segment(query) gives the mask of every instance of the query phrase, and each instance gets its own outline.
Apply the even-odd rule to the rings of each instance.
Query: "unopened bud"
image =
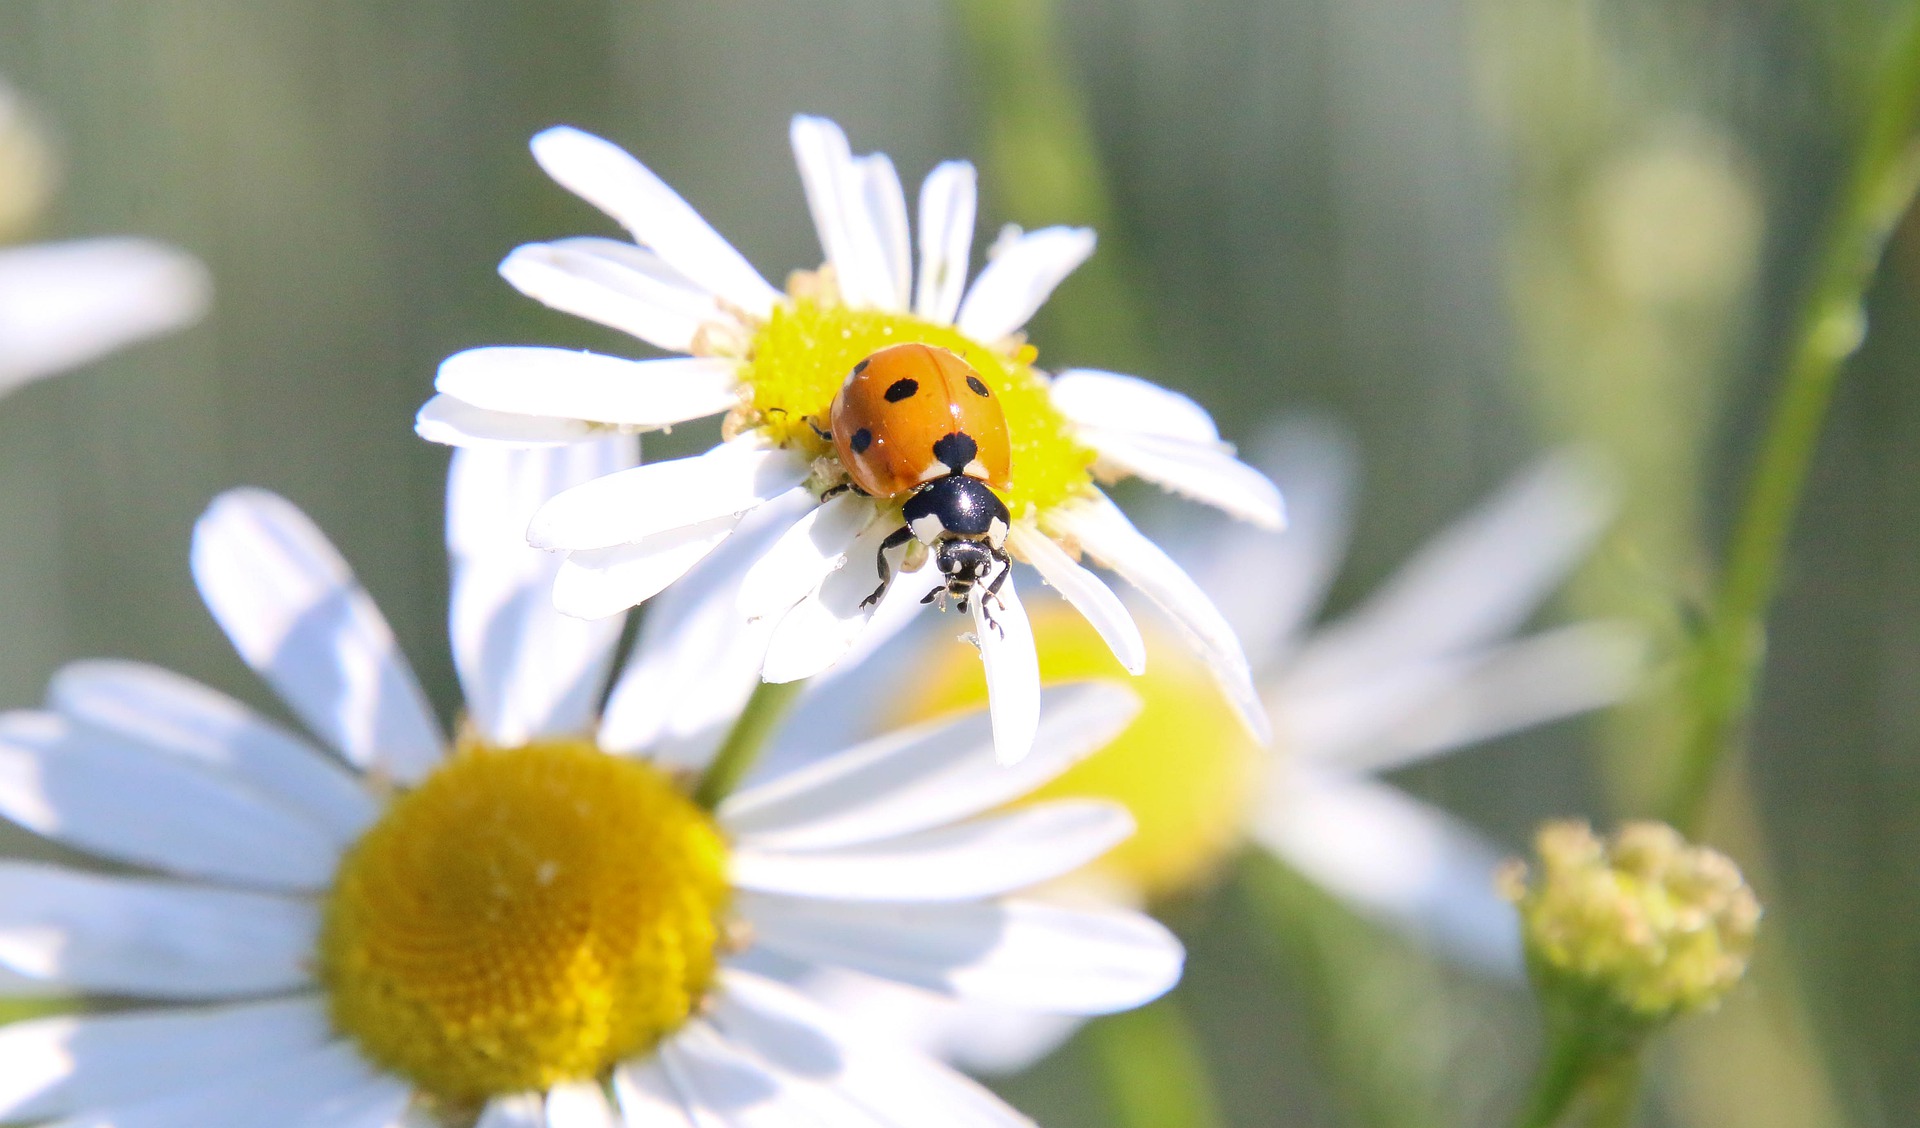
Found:
[[[1543,994],[1590,1007],[1596,1004],[1629,1022],[1654,1024],[1712,1006],[1741,979],[1748,965],[1762,909],[1734,862],[1711,849],[1691,846],[1668,825],[1649,822],[1629,823],[1609,840],[1601,840],[1582,822],[1545,823],[1536,836],[1537,870],[1515,862],[1501,875],[1502,892],[1519,908],[1530,969]]]

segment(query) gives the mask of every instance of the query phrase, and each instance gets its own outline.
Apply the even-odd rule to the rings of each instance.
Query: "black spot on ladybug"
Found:
[[[849,444],[852,450],[857,454],[863,454],[870,448],[873,438],[872,432],[866,428],[861,428],[852,435]]]
[[[871,358],[863,359],[856,363],[852,370],[852,374],[856,376],[863,372],[867,368]]]
[[[918,384],[916,380],[909,378],[903,378],[896,381],[887,388],[884,394],[885,400],[890,403],[896,403],[913,396],[918,391]]]
[[[955,473],[962,473],[966,466],[976,459],[978,451],[976,441],[963,432],[953,432],[936,441],[933,447],[933,452],[936,459]]]
[[[975,375],[968,375],[966,381],[971,390],[982,397],[990,397],[990,392],[986,385]]]

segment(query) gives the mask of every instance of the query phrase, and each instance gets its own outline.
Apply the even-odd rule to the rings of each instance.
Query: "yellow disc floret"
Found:
[[[834,448],[815,433],[808,420],[825,423],[834,397],[855,364],[880,349],[909,341],[944,347],[965,359],[996,395],[1005,414],[1011,446],[1012,486],[1002,498],[1016,519],[1029,517],[1090,492],[1094,452],[1077,441],[1069,424],[1051,402],[1045,377],[1033,369],[1034,350],[1023,343],[1011,355],[972,340],[953,328],[900,313],[850,308],[840,303],[829,286],[813,284],[776,310],[752,333],[741,377],[751,391],[751,403],[740,421],[781,444],[817,456],[831,455]]]
[[[326,909],[320,961],[334,1022],[372,1059],[442,1100],[459,1104],[596,1076],[623,1057],[645,1050],[686,1021],[713,978],[727,899],[724,841],[709,817],[652,765],[602,753],[585,741],[553,741],[515,749],[465,748],[415,790],[400,797],[345,857]]]
[[[1144,675],[1130,678],[1095,631],[1079,615],[1059,606],[1030,607],[1043,682],[1051,684],[1094,678],[1121,680],[1143,700],[1137,719],[1116,740],[1027,797],[1026,802],[1075,797],[1105,798],[1126,805],[1138,825],[1136,834],[1093,863],[1090,869],[1155,901],[1202,885],[1239,844],[1247,806],[1254,795],[1264,758],[1205,669],[1179,643],[1147,636],[1152,658]],[[986,701],[980,662],[968,648],[941,647],[934,651],[934,666],[916,684],[915,707],[928,714]]]

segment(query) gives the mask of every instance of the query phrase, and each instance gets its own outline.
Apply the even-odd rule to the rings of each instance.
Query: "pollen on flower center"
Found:
[[[400,797],[345,857],[326,908],[320,963],[334,1021],[369,1057],[443,1100],[457,1103],[595,1077],[620,1058],[646,1050],[688,1018],[713,978],[727,895],[724,842],[711,820],[652,765],[602,753],[585,741],[554,741],[513,749],[465,748],[415,790]]]
[[[1007,421],[1011,443],[1013,485],[1002,498],[1016,518],[1029,517],[1089,492],[1094,452],[1077,441],[1065,417],[1051,403],[1045,377],[1033,369],[1034,349],[1023,344],[1012,356],[966,337],[955,328],[900,313],[845,307],[830,292],[818,297],[804,293],[781,305],[754,331],[747,348],[741,379],[752,389],[751,404],[741,420],[780,444],[804,450],[809,456],[831,455],[833,448],[813,431],[808,419],[826,420],[832,400],[855,364],[883,347],[913,341],[944,347],[968,361],[999,399]]]
[[[1111,743],[1028,795],[1024,802],[1099,797],[1124,804],[1135,818],[1137,832],[1088,867],[1156,901],[1202,885],[1240,843],[1248,809],[1265,758],[1203,666],[1179,643],[1147,636],[1152,659],[1143,675],[1130,678],[1084,617],[1052,604],[1029,607],[1044,683],[1051,684],[1094,678],[1122,680],[1141,697],[1142,709],[1132,724]],[[915,680],[914,705],[919,717],[987,700],[980,662],[963,648],[941,647],[932,668]]]

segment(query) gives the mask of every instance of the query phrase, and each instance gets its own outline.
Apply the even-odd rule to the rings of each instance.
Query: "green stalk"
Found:
[[[1667,820],[1690,837],[1696,833],[1720,764],[1738,738],[1749,712],[1764,650],[1767,613],[1777,590],[1782,557],[1840,370],[1864,336],[1863,300],[1893,226],[1914,196],[1916,181],[1911,135],[1920,94],[1920,8],[1909,4],[1893,41],[1893,50],[1870,89],[1871,105],[1854,162],[1829,223],[1825,249],[1793,327],[1783,380],[1734,531],[1723,578],[1694,651],[1678,775],[1668,803]]]
[[[1115,1126],[1122,1128],[1217,1128],[1223,1123],[1198,1040],[1177,1001],[1169,996],[1133,1011],[1101,1018],[1088,1026],[1084,1040],[1095,1055]]]
[[[1518,1128],[1553,1128],[1579,1107],[1589,1111],[1584,1123],[1591,1128],[1625,1128],[1637,1104],[1638,1054],[1640,1039],[1622,1039],[1602,1030],[1590,1016],[1571,1014],[1551,1023],[1549,1049],[1537,1073],[1533,1091],[1516,1123]]]
[[[804,680],[784,683],[761,682],[756,687],[693,793],[694,800],[703,808],[712,810],[731,793],[757,761],[777,725],[805,685]]]

